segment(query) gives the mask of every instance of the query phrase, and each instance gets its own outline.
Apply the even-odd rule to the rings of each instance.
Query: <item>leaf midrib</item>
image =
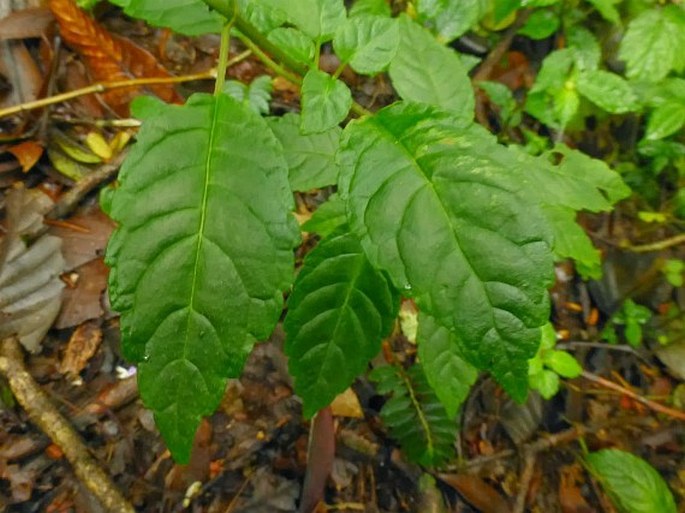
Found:
[[[198,239],[196,247],[189,301],[189,306],[190,310],[188,313],[183,346],[183,359],[187,360],[187,352],[189,345],[190,322],[192,314],[195,310],[195,302],[198,277],[199,262],[204,241],[204,233],[206,224],[207,214],[208,195],[211,169],[213,158],[213,151],[214,143],[218,121],[218,98],[213,98],[212,107],[212,117],[209,132],[207,151],[204,168],[204,184],[201,202],[199,226],[198,227]]]

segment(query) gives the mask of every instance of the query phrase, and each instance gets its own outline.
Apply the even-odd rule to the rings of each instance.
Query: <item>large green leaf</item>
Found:
[[[526,200],[520,191],[520,181],[508,169],[517,164],[516,157],[507,150],[467,126],[454,116],[424,105],[397,104],[378,112],[374,117],[350,123],[344,132],[340,155],[341,164],[340,187],[348,205],[348,217],[372,264],[388,271],[397,288],[415,297],[419,308],[454,333],[461,343],[464,357],[476,367],[490,371],[516,399],[524,399],[527,389],[527,362],[537,351],[540,327],[547,319],[549,308],[546,287],[550,284],[552,275],[551,242],[546,221],[536,204]]]
[[[225,22],[224,18],[215,11],[210,11],[209,7],[201,0],[111,0],[112,3],[123,8],[125,13],[130,16],[144,20],[151,25],[171,28],[173,31],[188,35],[198,35],[208,33],[218,33]]]
[[[302,113],[301,118],[301,133],[308,134],[325,132],[336,126],[345,119],[352,105],[351,91],[345,83],[320,70],[312,69],[306,73],[303,82],[301,92]]]
[[[400,28],[400,44],[397,52],[389,67],[389,73],[394,87],[402,98],[409,101],[427,103],[455,113],[462,119],[469,120],[473,118],[475,102],[470,80],[458,56],[453,50],[442,45],[425,29],[414,22],[404,14],[399,20]]]
[[[361,15],[349,19],[337,32],[333,41],[334,50],[343,63],[348,63],[356,72],[364,74],[375,74],[384,70],[396,54],[399,43],[399,30],[397,20],[381,16]]]
[[[125,355],[139,364],[139,389],[145,404],[153,410],[160,430],[177,461],[187,461],[199,419],[213,412],[222,398],[227,377],[237,377],[254,342],[269,336],[282,311],[282,291],[291,284],[293,260],[292,249],[298,237],[297,227],[289,211],[292,201],[282,149],[261,117],[229,96],[196,94],[183,106],[166,105],[143,98],[135,114],[146,119],[133,148],[120,173],[120,185],[112,199],[111,216],[119,224],[108,246],[106,260],[111,269],[109,284],[112,306],[121,313],[121,326]]]
[[[671,5],[662,8],[652,8],[644,11],[630,23],[619,50],[619,57],[627,63],[627,77],[655,82],[661,80],[672,70],[681,71],[685,65],[685,12],[679,6]]]
[[[672,493],[658,472],[644,460],[627,452],[614,449],[606,449],[587,455],[587,462],[592,472],[598,477],[604,488],[622,513],[676,513],[676,507]]]
[[[656,140],[664,138],[677,132],[685,125],[685,102],[679,101],[669,101],[658,106],[650,115],[646,131],[646,138],[649,140]]]
[[[290,113],[283,116],[268,119],[269,125],[282,144],[289,167],[289,178],[292,191],[307,191],[313,189],[335,184],[337,181],[338,169],[334,159],[335,154],[338,148],[342,130],[337,125],[321,133],[306,135],[300,134],[300,115]]]
[[[288,313],[283,325],[287,335],[285,350],[289,358],[289,369],[295,380],[295,391],[304,399],[304,414],[309,417],[328,404],[351,384],[355,377],[364,371],[368,363],[379,351],[382,338],[391,330],[399,302],[397,293],[384,275],[372,267],[365,255],[358,240],[346,230],[339,230],[325,239],[306,257],[288,302]]]
[[[427,379],[433,389],[443,405],[449,417],[454,418],[459,408],[466,398],[470,389],[477,377],[477,371],[461,357],[461,344],[455,333],[440,325],[430,316],[420,311],[419,316],[419,326],[417,338],[419,356]]]

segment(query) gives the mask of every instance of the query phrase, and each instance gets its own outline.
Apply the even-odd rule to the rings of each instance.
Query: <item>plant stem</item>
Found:
[[[247,36],[241,32],[236,32],[235,34],[238,39],[256,56],[270,69],[279,75],[296,84],[301,85],[302,79],[298,76],[279,64],[270,57],[254,42]]]
[[[222,27],[221,37],[219,57],[217,67],[217,73],[214,90],[214,95],[217,96],[222,93],[224,87],[227,68],[230,43],[230,33],[232,25],[232,21]]]
[[[640,253],[660,251],[685,243],[685,234],[680,234],[664,240],[648,244],[632,246],[628,246],[624,248],[631,252]]]
[[[259,47],[289,68],[299,74],[304,75],[307,70],[305,66],[288,55],[270,41],[253,25],[246,20],[235,10],[234,3],[235,0],[203,0],[204,3],[228,19],[235,17],[234,24],[237,29]]]

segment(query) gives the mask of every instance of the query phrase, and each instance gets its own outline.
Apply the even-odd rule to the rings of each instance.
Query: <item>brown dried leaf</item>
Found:
[[[7,148],[8,152],[15,156],[22,168],[23,172],[28,172],[38,161],[42,155],[43,151],[43,147],[35,141],[28,140]]]
[[[151,53],[127,39],[113,35],[77,6],[73,0],[49,0],[49,6],[58,22],[63,39],[72,49],[81,55],[94,80],[100,82],[120,81],[135,78],[169,77],[170,75]],[[120,116],[128,116],[130,101],[140,93],[140,88],[131,87],[111,90],[102,94],[104,99]],[[171,85],[149,85],[148,89],[166,102],[180,102],[181,98]]]
[[[105,313],[102,304],[102,295],[107,285],[108,269],[101,258],[97,258],[79,267],[69,274],[70,283],[73,278],[75,285],[66,288],[63,293],[63,305],[55,324],[56,329],[62,329],[76,326],[86,321],[99,318]]]
[[[60,372],[71,375],[71,377],[77,377],[81,371],[85,368],[91,358],[96,352],[102,340],[102,332],[99,322],[91,321],[82,324],[76,328],[69,340],[60,367]]]
[[[13,12],[0,20],[0,40],[14,39],[37,38],[41,37],[54,19],[51,11],[43,6],[38,8],[29,8]]]

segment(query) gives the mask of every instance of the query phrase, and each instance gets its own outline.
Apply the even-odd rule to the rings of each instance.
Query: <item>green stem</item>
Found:
[[[307,74],[307,67],[300,63],[288,55],[266,38],[257,28],[235,11],[235,0],[203,0],[204,3],[228,19],[234,18],[235,27],[261,49],[270,54],[278,61],[287,67],[301,75]]]
[[[214,95],[217,96],[222,93],[224,87],[227,68],[230,43],[230,32],[232,23],[226,23],[222,29],[221,35],[220,50],[217,68],[217,75],[214,90]]]
[[[270,69],[279,75],[294,83],[299,85],[302,83],[302,79],[298,76],[279,64],[270,57],[256,44],[249,37],[242,33],[236,31],[235,34],[238,39],[256,56]]]

